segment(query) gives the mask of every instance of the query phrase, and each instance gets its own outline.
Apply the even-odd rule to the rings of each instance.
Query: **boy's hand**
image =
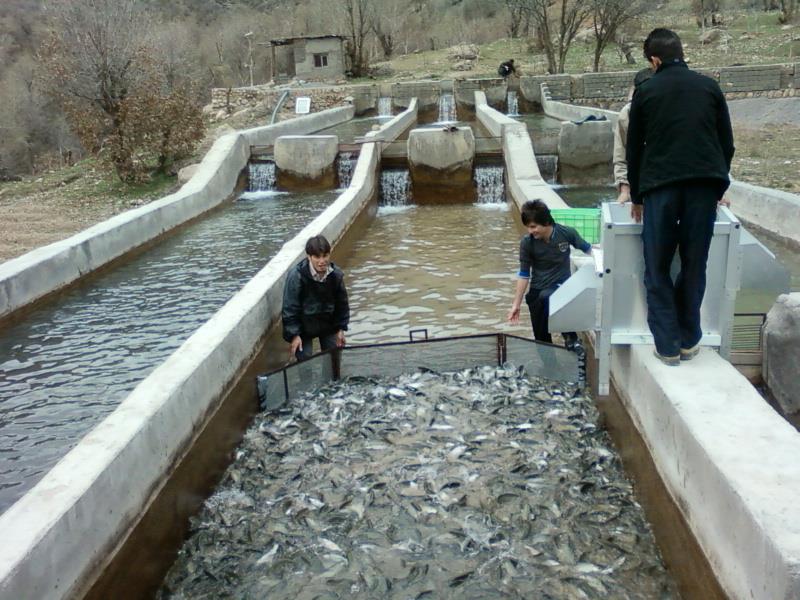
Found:
[[[292,340],[290,344],[290,348],[289,353],[290,353],[290,357],[294,358],[297,352],[303,350],[302,344],[302,340],[300,336],[295,336]]]
[[[634,222],[638,223],[642,222],[643,209],[643,205],[639,204],[631,204],[631,216]]]
[[[617,200],[618,203],[623,204],[631,201],[630,188],[628,184],[620,184],[619,188],[619,192]]]
[[[516,305],[512,305],[512,307],[508,313],[507,318],[508,322],[514,324],[518,324],[520,316],[520,306]]]
[[[336,341],[337,347],[341,348],[345,346],[345,333],[343,330],[339,330],[336,335]]]

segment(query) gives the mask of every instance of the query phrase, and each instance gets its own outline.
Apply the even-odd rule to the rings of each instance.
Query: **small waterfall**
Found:
[[[442,94],[439,99],[438,106],[439,110],[438,123],[456,122],[456,104],[453,94]]]
[[[477,191],[477,204],[497,204],[506,202],[504,182],[504,168],[501,166],[476,166],[474,172],[473,178]]]
[[[380,192],[380,198],[379,205],[384,206],[404,206],[410,204],[412,200],[412,185],[410,173],[409,169],[385,169],[381,171]]]
[[[271,191],[276,189],[276,176],[275,163],[271,161],[267,162],[249,162],[249,184],[248,191]]]
[[[387,117],[392,116],[392,97],[380,97],[378,101],[378,116],[383,117]]]
[[[349,187],[356,162],[351,152],[340,152],[337,158],[337,169],[339,188],[342,189]]]
[[[558,161],[558,155],[537,155],[536,157],[539,170],[542,177],[547,183],[552,184],[557,183]]]
[[[518,107],[518,97],[516,91],[507,91],[507,116],[519,116]]]

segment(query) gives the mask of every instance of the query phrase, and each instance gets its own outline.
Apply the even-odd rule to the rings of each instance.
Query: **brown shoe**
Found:
[[[672,356],[667,356],[661,355],[658,351],[654,349],[653,353],[655,357],[659,359],[663,364],[670,366],[680,366],[681,357],[680,355]]]
[[[691,360],[698,355],[700,349],[700,345],[699,343],[688,349],[680,348],[680,361],[687,361]]]

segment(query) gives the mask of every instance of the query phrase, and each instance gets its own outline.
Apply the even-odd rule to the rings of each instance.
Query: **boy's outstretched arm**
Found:
[[[529,282],[528,277],[524,278],[521,276],[517,279],[514,298],[511,309],[509,311],[507,317],[508,322],[515,324],[519,322],[521,305],[523,297],[527,290]]]

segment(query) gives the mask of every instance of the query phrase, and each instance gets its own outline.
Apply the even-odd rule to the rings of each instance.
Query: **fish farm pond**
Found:
[[[651,531],[606,431],[599,426],[597,408],[580,385],[535,378],[510,364],[442,373],[426,370],[390,378],[352,378],[329,383],[296,398],[276,411],[261,413],[249,429],[221,483],[192,521],[190,534],[156,597],[173,598],[367,599],[478,598],[574,599],[605,598],[679,598],[677,588],[663,565]]]

